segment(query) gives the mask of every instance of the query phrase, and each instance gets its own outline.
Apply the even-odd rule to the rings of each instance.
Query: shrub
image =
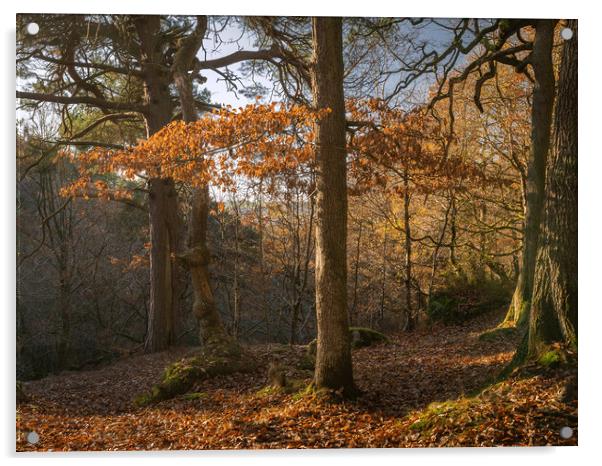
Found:
[[[453,296],[448,295],[443,292],[439,292],[431,296],[427,310],[427,313],[430,320],[435,321],[440,321],[444,323],[449,324],[462,320],[460,309],[456,300]]]
[[[511,296],[511,290],[507,284],[499,281],[483,278],[470,280],[464,276],[455,276],[447,279],[447,283],[443,287],[432,294],[427,309],[427,315],[431,321],[447,324],[455,324],[460,323],[508,303]]]

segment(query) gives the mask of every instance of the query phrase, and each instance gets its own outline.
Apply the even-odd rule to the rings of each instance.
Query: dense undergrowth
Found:
[[[461,274],[449,274],[446,279],[446,283],[432,294],[430,298],[427,313],[430,320],[447,324],[456,324],[461,323],[509,303],[512,291],[510,283],[485,277],[472,277]]]

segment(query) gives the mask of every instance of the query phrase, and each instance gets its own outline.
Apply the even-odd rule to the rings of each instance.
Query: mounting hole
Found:
[[[32,35],[32,36],[38,34],[40,28],[38,24],[34,22],[33,22],[26,24],[26,30],[27,34]]]
[[[560,429],[560,434],[561,438],[566,439],[568,439],[572,437],[573,435],[573,430],[571,427],[565,426]]]
[[[563,28],[561,32],[561,37],[565,40],[569,40],[573,37],[573,33],[572,29],[568,28]]]
[[[34,431],[28,433],[26,438],[28,443],[33,445],[39,442],[40,438],[38,433]]]

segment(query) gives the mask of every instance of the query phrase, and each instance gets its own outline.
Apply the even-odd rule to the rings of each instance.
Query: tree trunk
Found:
[[[189,228],[188,250],[179,255],[190,272],[194,296],[193,312],[199,320],[201,342],[205,348],[220,347],[231,343],[224,326],[216,305],[210,281],[209,269],[210,255],[207,245],[207,229],[210,203],[209,188],[207,184],[193,190],[192,205]],[[174,80],[179,96],[183,120],[187,122],[193,122],[198,118],[194,102],[191,77],[187,73],[202,42],[206,28],[206,19],[199,18],[199,24],[193,34],[176,55],[174,66]]]
[[[458,265],[456,255],[457,231],[457,206],[456,202],[455,193],[452,192],[450,201],[451,207],[450,233],[449,252],[449,259],[453,270],[456,274],[458,271]]]
[[[210,255],[206,244],[207,228],[210,201],[208,185],[194,190],[192,201],[192,207],[189,230],[188,250],[180,256],[188,268],[190,272],[194,295],[193,309],[195,316],[199,319],[200,339],[204,347],[222,346],[226,343],[230,343],[230,339],[226,331],[216,305],[211,285],[208,267],[210,262]]]
[[[239,230],[240,220],[240,214],[238,202],[235,196],[233,196],[233,203],[236,215],[235,218],[235,254],[233,272],[233,317],[232,334],[236,340],[239,338],[240,332],[241,317],[240,302],[239,264],[240,258],[240,234]]]
[[[454,196],[453,192],[450,192],[450,199],[445,212],[443,223],[432,257],[430,277],[426,294],[427,298],[427,308],[433,291],[435,278],[437,270],[437,266],[439,258],[439,254],[445,238],[449,221],[450,214],[453,210],[454,202]],[[422,293],[420,291],[417,296],[422,297]],[[420,304],[417,309],[421,309]]]
[[[343,84],[342,18],[313,17],[312,22],[312,34],[314,51],[312,69],[312,83],[314,104],[317,109],[330,109],[329,113],[316,123],[317,204],[316,231],[316,262],[315,266],[316,284],[317,349],[314,382],[316,388],[340,390],[346,395],[355,392],[352,369],[347,301],[347,270],[346,257],[347,223],[346,148],[346,127]]]
[[[70,271],[70,255],[72,248],[71,240],[72,240],[70,224],[69,226],[64,221],[60,223],[65,227],[60,236],[62,241],[58,247],[57,260],[57,269],[59,276],[58,299],[58,303],[61,319],[61,325],[59,345],[59,363],[61,368],[67,368],[69,365],[71,349],[71,327],[72,305],[72,279]],[[61,217],[64,218],[64,212],[61,212]]]
[[[150,254],[151,289],[147,332],[145,342],[145,352],[163,351],[173,343],[175,337],[176,303],[178,296],[176,283],[177,279],[176,266],[173,253],[177,250],[178,228],[173,224],[177,203],[177,196],[173,180],[167,179],[154,178],[149,180],[149,212],[151,247]]]
[[[573,38],[564,42],[559,78],[558,95],[554,118],[553,143],[547,177],[547,191],[535,277],[533,296],[529,325],[528,357],[536,357],[551,343],[560,342],[573,346],[577,344],[577,272],[578,208],[577,189],[578,101],[577,84],[578,52],[577,20],[569,20],[567,25],[574,33]]]
[[[526,186],[526,198],[523,243],[520,272],[512,301],[504,321],[504,325],[524,325],[528,320],[528,314],[531,298],[544,196],[546,161],[550,144],[550,133],[552,113],[554,101],[555,82],[552,59],[552,49],[556,20],[539,20],[536,24],[532,56],[532,64],[535,81],[533,92],[531,134],[531,150],[528,162]]]
[[[155,178],[149,180],[149,215],[151,248],[150,253],[150,304],[147,333],[145,340],[145,352],[152,352],[164,350],[174,342],[179,293],[177,268],[175,262],[175,254],[178,248],[180,229],[178,214],[178,200],[174,182],[170,179]],[[161,59],[157,44],[160,22],[160,16],[143,15],[135,18],[134,23],[140,39],[142,66],[144,74],[145,102],[149,108],[146,117],[148,137],[158,131],[171,121],[173,109],[169,92],[169,76],[159,65]]]
[[[358,229],[358,233],[357,237],[354,270],[353,298],[350,314],[350,322],[352,326],[356,320],[357,306],[357,298],[359,275],[359,267],[361,248],[362,231],[363,223],[360,218]]]
[[[291,321],[290,326],[289,345],[295,345],[297,341],[297,335],[298,331],[297,328],[297,324],[300,318],[299,316],[301,311],[300,307],[301,307],[300,299],[298,297],[291,307]]]
[[[267,290],[268,288],[265,264],[264,237],[263,201],[263,184],[261,179],[259,182],[257,198],[257,209],[258,231],[259,236],[258,240],[259,252],[260,277],[263,312],[263,317],[265,322],[266,340],[267,343],[271,343],[271,329],[269,311],[269,302]]]
[[[73,225],[70,205],[61,208],[56,204],[59,197],[56,192],[57,186],[61,186],[61,179],[55,179],[55,172],[50,170],[40,172],[38,211],[42,218],[50,220],[42,222],[43,234],[47,239],[54,258],[55,267],[58,274],[58,293],[56,301],[57,313],[60,317],[60,327],[58,333],[57,351],[59,368],[68,368],[73,359],[72,336],[71,331],[73,308],[73,257],[74,253],[73,236]]]
[[[381,322],[384,314],[386,291],[386,287],[387,269],[386,267],[387,263],[387,248],[388,234],[387,225],[385,225],[385,229],[384,233],[382,255],[382,274],[381,285],[380,302],[379,311],[381,318]],[[373,317],[373,313],[371,313],[370,320],[370,326],[372,326]]]
[[[404,172],[404,224],[405,246],[405,275],[404,279],[407,320],[406,331],[413,331],[416,326],[416,321],[412,304],[412,244],[411,240],[410,209],[409,177],[407,167]]]

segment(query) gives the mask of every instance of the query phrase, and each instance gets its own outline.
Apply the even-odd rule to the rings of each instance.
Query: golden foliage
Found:
[[[252,104],[234,111],[227,108],[208,113],[195,122],[174,121],[147,139],[123,150],[111,150],[98,147],[84,153],[69,153],[79,170],[81,178],[62,191],[66,195],[85,195],[90,188],[102,194],[108,189],[107,183],[93,178],[106,174],[117,174],[128,180],[134,180],[141,176],[169,178],[195,185],[214,183],[225,189],[235,189],[234,182],[237,177],[267,177],[286,170],[293,170],[312,159],[313,123],[325,112],[316,112],[299,105],[288,106]]]

